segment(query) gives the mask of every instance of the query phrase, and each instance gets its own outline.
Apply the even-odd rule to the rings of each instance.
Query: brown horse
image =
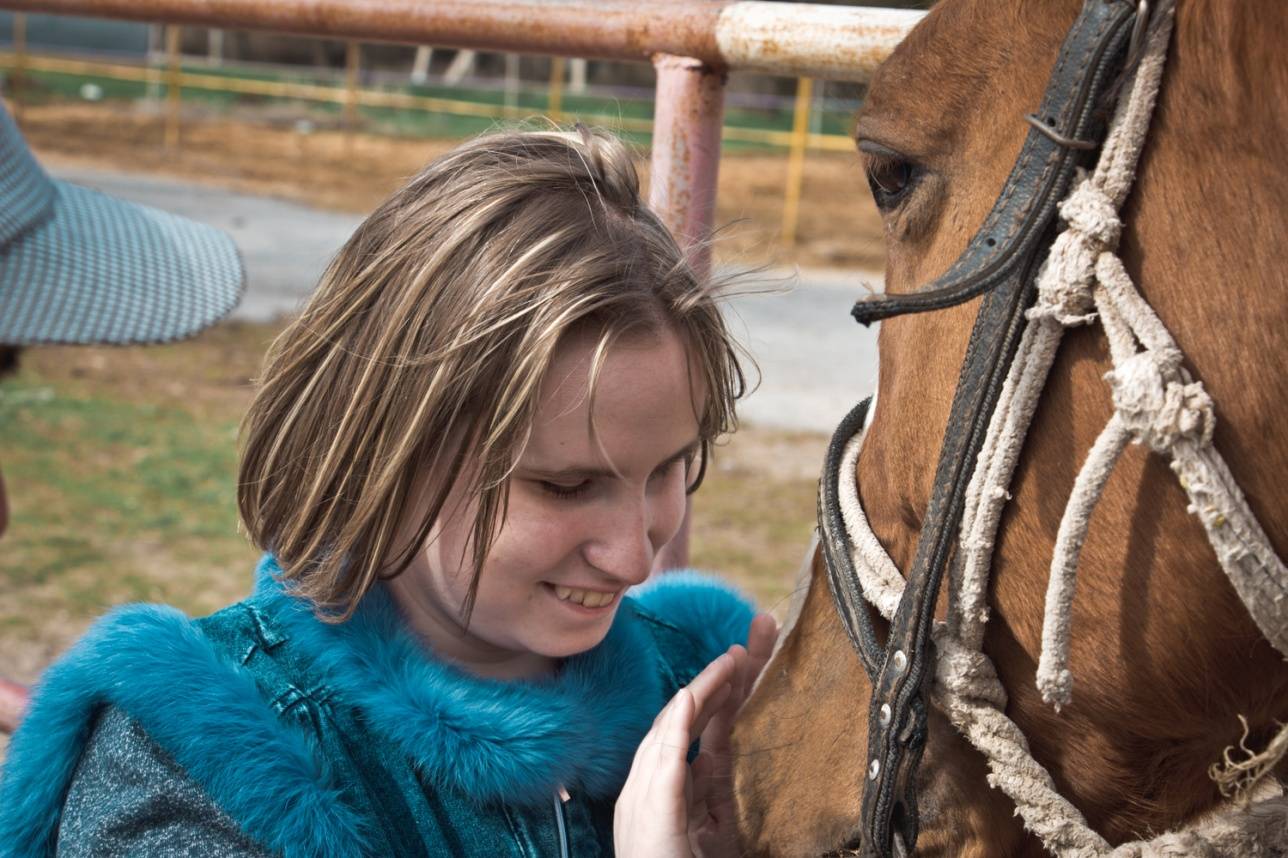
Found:
[[[1111,412],[1104,331],[1095,325],[1067,332],[1022,453],[995,551],[986,647],[1009,694],[1007,710],[1060,790],[1112,844],[1169,830],[1212,808],[1221,798],[1207,771],[1241,735],[1239,714],[1248,718],[1254,748],[1288,718],[1288,665],[1262,638],[1223,574],[1164,457],[1130,445],[1109,482],[1082,552],[1072,628],[1073,703],[1057,714],[1034,689],[1047,573],[1057,528],[1077,470]],[[1288,60],[1288,17],[1279,0],[1179,0],[1168,66],[1134,190],[1123,211],[1122,258],[1140,290],[1167,325],[1217,405],[1216,441],[1280,557],[1288,551],[1288,259]],[[1028,130],[1022,116],[1037,107],[1062,39],[1082,0],[945,0],[918,25],[875,77],[855,131],[886,222],[888,291],[908,292],[938,276],[957,258],[995,200]],[[818,855],[854,840],[866,763],[869,683],[837,616],[821,561],[816,555],[797,616],[736,728],[735,785],[745,846],[750,855]],[[881,328],[879,396],[855,476],[872,529],[901,569],[912,559],[957,376],[979,300],[952,309],[888,320]],[[1022,829],[1009,799],[986,784],[984,761],[941,716],[933,715],[922,774],[922,829],[917,855],[1038,856],[1042,845]]]

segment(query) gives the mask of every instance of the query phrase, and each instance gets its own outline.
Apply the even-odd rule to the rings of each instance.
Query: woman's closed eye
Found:
[[[535,481],[542,490],[553,497],[564,500],[570,500],[578,498],[586,493],[591,486],[592,481],[588,479],[583,479],[573,483],[564,483],[546,480],[539,480]]]
[[[596,467],[584,468],[577,467],[560,470],[536,470],[523,475],[525,479],[544,495],[553,499],[563,501],[579,501],[609,490],[610,484],[625,477],[610,469]],[[697,444],[692,444],[674,454],[655,467],[648,477],[650,490],[660,489],[666,480],[677,473],[687,475],[697,456]]]

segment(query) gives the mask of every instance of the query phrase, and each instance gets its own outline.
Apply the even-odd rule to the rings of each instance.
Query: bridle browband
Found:
[[[857,303],[852,315],[864,325],[894,316],[947,308],[983,295],[958,379],[929,502],[911,570],[883,647],[878,638],[854,563],[838,500],[838,484],[841,457],[847,442],[865,423],[868,402],[860,403],[839,426],[828,449],[819,499],[821,544],[831,590],[843,623],[873,686],[869,712],[869,739],[860,828],[865,855],[887,858],[914,850],[918,831],[916,773],[927,738],[927,693],[934,657],[930,635],[937,597],[957,536],[969,480],[1036,294],[1034,281],[1055,231],[1058,204],[1069,188],[1076,167],[1104,140],[1105,120],[1102,103],[1144,30],[1145,7],[1125,0],[1084,0],[1083,10],[1066,35],[1038,112],[1027,120],[1033,126],[992,210],[955,264],[940,278],[914,293],[880,296]]]

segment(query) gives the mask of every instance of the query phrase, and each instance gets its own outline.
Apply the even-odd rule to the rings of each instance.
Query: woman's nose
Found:
[[[633,509],[620,511],[606,520],[603,525],[603,530],[587,546],[586,559],[595,568],[627,585],[639,584],[647,578],[652,565],[653,551],[642,505],[632,504]]]
[[[683,497],[678,505],[669,498],[645,494],[623,502],[613,515],[605,517],[602,532],[587,545],[586,560],[600,570],[629,585],[641,583],[650,576],[656,553],[675,534],[683,515]]]

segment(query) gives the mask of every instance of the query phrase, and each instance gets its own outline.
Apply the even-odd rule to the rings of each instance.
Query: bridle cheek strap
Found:
[[[1035,299],[1034,279],[1055,229],[1057,210],[1086,151],[1067,142],[1103,139],[1102,101],[1120,71],[1137,9],[1125,0],[1086,0],[1081,13],[1066,36],[1037,115],[1049,130],[1031,129],[998,201],[957,262],[939,279],[913,294],[879,297],[856,304],[852,315],[864,324],[897,315],[946,308],[985,295],[969,341],[936,470],[934,487],[906,585],[883,647],[873,627],[835,503],[840,456],[854,423],[863,421],[863,404],[844,421],[831,445],[820,498],[820,531],[829,580],[849,636],[874,685],[868,717],[869,743],[860,823],[866,855],[887,858],[915,847],[918,829],[917,770],[927,737],[927,688],[935,666],[931,632],[935,604],[961,519],[968,482],[1026,321],[1025,312]]]

